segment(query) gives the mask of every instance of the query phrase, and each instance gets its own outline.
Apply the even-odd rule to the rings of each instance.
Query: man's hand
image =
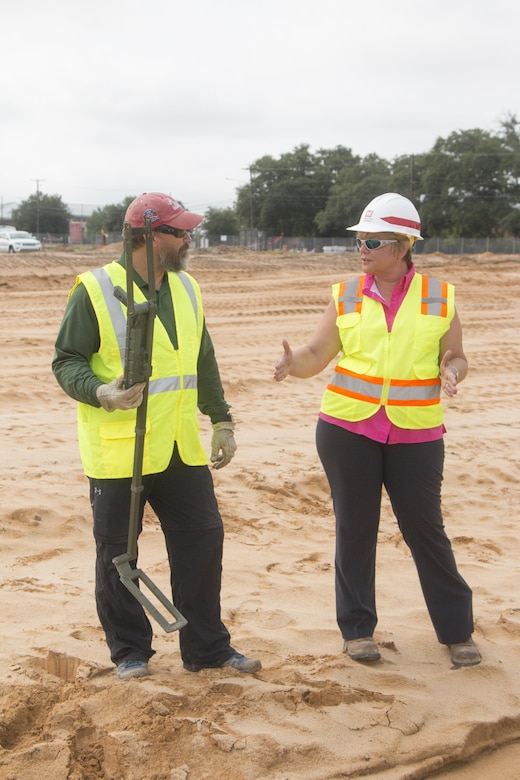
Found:
[[[213,433],[211,447],[211,461],[215,469],[221,469],[230,462],[234,455],[237,447],[234,437],[233,431],[235,426],[234,422],[223,421],[213,424]]]
[[[139,407],[143,399],[143,393],[146,383],[137,383],[128,389],[124,389],[124,377],[122,375],[108,384],[101,385],[96,391],[96,395],[101,405],[106,411],[111,412],[116,409],[123,410],[127,410]]]

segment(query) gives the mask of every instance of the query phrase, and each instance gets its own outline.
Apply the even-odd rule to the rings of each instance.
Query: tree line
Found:
[[[475,129],[454,131],[446,138],[438,138],[429,152],[400,156],[390,161],[373,154],[362,157],[343,146],[312,152],[308,144],[302,144],[276,158],[264,155],[249,166],[249,181],[237,188],[235,206],[226,209],[208,208],[202,228],[208,236],[237,235],[242,231],[260,231],[267,235],[345,237],[345,226],[356,223],[364,207],[373,197],[387,191],[395,191],[410,198],[419,209],[424,237],[520,237],[520,124],[514,115],[510,115],[500,123],[497,133]],[[71,215],[59,196],[36,193],[12,212],[12,219],[18,228],[41,233],[66,233]],[[135,196],[128,196],[120,204],[111,204],[95,210],[88,220],[86,228],[88,235],[121,231],[126,208]]]

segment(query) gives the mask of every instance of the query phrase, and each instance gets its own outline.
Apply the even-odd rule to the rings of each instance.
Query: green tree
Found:
[[[208,236],[218,236],[227,235],[234,236],[239,234],[239,219],[236,210],[233,208],[220,209],[210,208],[205,212],[203,228]]]
[[[453,237],[483,237],[501,235],[501,224],[510,214],[517,196],[511,186],[511,166],[515,158],[511,151],[507,150],[501,137],[479,129],[456,131],[445,139],[439,138],[430,152],[422,156],[423,169],[417,176],[417,196],[421,204],[420,211],[425,235]]]
[[[428,156],[424,154],[407,154],[395,158],[392,164],[392,189],[410,199],[417,205],[419,196],[418,182],[420,181],[427,163],[425,159]]]
[[[281,234],[297,236],[311,236],[316,234],[315,214],[325,206],[329,191],[344,165],[350,163],[352,156],[351,151],[340,146],[332,150],[320,150],[312,155],[308,145],[300,145],[291,152],[281,155],[278,160],[268,155],[259,159],[250,167],[251,183],[238,189],[237,210],[242,228],[253,226],[272,234]]]
[[[62,200],[61,196],[37,193],[32,195],[12,211],[11,220],[18,229],[25,230],[37,234],[69,234],[69,224],[72,214]]]
[[[510,206],[508,212],[503,215],[500,220],[500,230],[503,235],[512,235],[518,237],[520,236],[520,212],[519,208],[520,200],[520,124],[515,115],[509,114],[501,123],[501,129],[499,133],[504,147],[504,151],[510,155],[511,164],[509,165],[508,182]]]
[[[388,161],[372,153],[361,159],[344,146],[312,153],[308,145],[301,145],[277,158],[267,156],[257,159],[250,167],[250,182],[238,189],[236,207],[241,229],[254,227],[272,234],[299,235],[344,236],[346,227],[357,222],[363,209],[372,198],[386,191],[396,191],[410,198],[420,211],[423,236],[458,237],[475,237],[520,235],[520,144],[519,123],[513,114],[502,121],[499,133],[491,133],[478,129],[453,132],[447,139],[439,138],[430,151],[417,154],[407,154]]]
[[[92,235],[98,233],[103,229],[106,233],[122,231],[124,221],[124,217],[129,204],[134,200],[136,196],[127,196],[120,204],[110,204],[95,210],[87,221],[86,227],[87,233]]]
[[[391,167],[389,163],[376,155],[372,154],[364,158],[352,157],[349,164],[344,167],[338,172],[336,181],[330,189],[325,207],[316,213],[315,222],[316,226],[321,235],[338,236],[345,236],[347,226],[353,224],[358,221],[365,206],[375,196],[392,189],[392,180]]]

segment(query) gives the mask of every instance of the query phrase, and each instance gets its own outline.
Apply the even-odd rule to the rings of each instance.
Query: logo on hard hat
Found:
[[[155,209],[149,208],[143,212],[143,221],[147,218],[149,218],[152,223],[158,220],[159,216],[158,212]]]
[[[373,214],[373,209],[369,209],[371,210],[366,210],[364,216],[365,219],[369,219],[372,218]]]

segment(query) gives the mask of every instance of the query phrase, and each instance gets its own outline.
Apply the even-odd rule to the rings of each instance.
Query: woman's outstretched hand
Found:
[[[273,377],[275,381],[280,382],[284,380],[289,374],[293,356],[292,351],[288,342],[286,339],[282,339],[282,343],[284,351],[278,360],[275,365]]]

